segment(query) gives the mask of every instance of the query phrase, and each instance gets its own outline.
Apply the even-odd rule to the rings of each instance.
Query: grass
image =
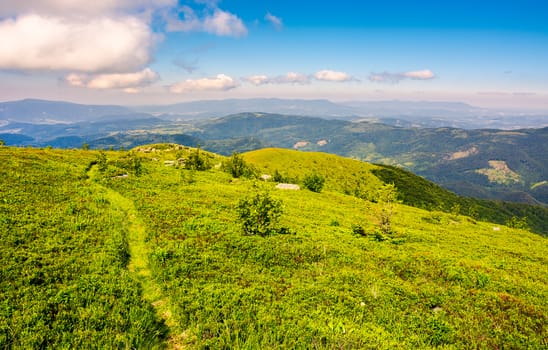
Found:
[[[52,178],[44,179],[54,191],[56,174],[66,172],[73,187],[104,199],[95,220],[111,220],[112,230],[93,244],[57,257],[63,261],[84,256],[89,260],[80,269],[100,263],[95,251],[112,249],[120,236],[130,257],[113,272],[129,277],[121,281],[108,279],[109,283],[127,283],[128,289],[140,291],[137,299],[122,298],[127,310],[145,309],[153,320],[161,319],[156,313],[166,314],[164,323],[169,326],[170,341],[159,323],[146,333],[156,344],[193,349],[225,349],[289,348],[294,349],[391,348],[519,348],[542,349],[548,345],[548,246],[543,236],[458,215],[420,209],[396,203],[393,221],[394,233],[381,242],[376,239],[378,204],[366,199],[382,183],[368,171],[375,166],[317,153],[269,150],[244,154],[244,159],[267,173],[278,170],[288,177],[302,177],[312,171],[327,178],[323,192],[275,190],[275,183],[233,178],[215,167],[207,171],[192,171],[165,165],[163,161],[187,157],[191,150],[167,147],[156,152],[131,155],[142,159],[142,175],[114,178],[106,173],[92,176],[96,181],[75,180],[98,153],[0,149],[5,164],[4,173],[19,173],[31,192],[36,190],[38,174],[53,172]],[[240,198],[263,190],[284,203],[281,224],[292,233],[263,237],[243,235],[235,208]],[[11,334],[23,340],[29,329],[36,329],[36,334],[47,335],[46,328],[36,328],[36,309],[21,306],[12,297],[15,307],[28,321]],[[345,193],[345,183],[363,180],[366,200]],[[62,237],[65,228],[58,223],[69,221],[71,216],[60,215],[56,221],[43,224],[54,232],[49,237]],[[116,333],[127,347],[148,347],[134,339],[133,329]],[[10,203],[1,207],[13,214],[22,188],[18,187],[4,197]],[[47,254],[47,245],[28,239],[26,244],[42,254]],[[5,237],[13,240],[11,233],[3,233],[2,251],[13,253],[14,248]],[[117,158],[127,157],[127,153],[107,152],[109,166],[115,166]],[[98,310],[93,316],[113,328],[116,322]],[[25,271],[18,270],[10,276],[12,282],[25,281]],[[85,231],[71,234],[86,240],[101,238]],[[114,344],[104,333],[97,333],[97,344]],[[20,162],[35,164],[35,172],[21,172]],[[20,293],[3,282],[1,296]],[[30,216],[29,222],[37,221],[37,214],[52,206],[44,204]],[[353,234],[352,225],[362,225],[366,236]],[[33,297],[38,300],[47,299],[44,291],[35,288]],[[67,340],[78,339],[78,333],[59,332]],[[0,324],[10,324],[10,317],[3,311]],[[55,331],[56,317],[44,322]],[[65,243],[54,240],[49,246],[65,248]],[[81,194],[76,193],[59,197],[77,200]],[[112,298],[107,290],[101,290],[100,298]],[[61,288],[56,283],[47,282],[48,289]],[[212,156],[213,165],[219,164],[223,158]],[[132,265],[148,272],[141,277]],[[128,214],[132,218],[128,224],[122,224]],[[50,341],[51,346],[68,343]],[[129,316],[120,313],[120,322]],[[42,271],[44,267],[35,267],[31,271]],[[110,277],[108,272],[97,279]],[[11,174],[10,183],[17,180]]]
[[[105,191],[88,184],[83,176],[85,167],[96,155],[90,152],[0,148],[0,160],[3,165],[0,170],[0,251],[1,274],[0,283],[0,348],[121,348],[161,346],[166,329],[155,315],[151,305],[142,299],[142,288],[126,268],[129,256],[124,214],[112,208]]]

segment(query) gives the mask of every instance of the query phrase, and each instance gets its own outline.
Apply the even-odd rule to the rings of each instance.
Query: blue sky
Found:
[[[187,1],[167,0],[31,0],[25,1],[3,0],[0,8],[0,101],[32,97],[92,103],[149,104],[209,99],[264,97],[300,98],[325,98],[335,101],[358,100],[426,100],[461,101],[485,107],[548,110],[548,2],[539,0],[459,1],[379,1],[191,0]]]

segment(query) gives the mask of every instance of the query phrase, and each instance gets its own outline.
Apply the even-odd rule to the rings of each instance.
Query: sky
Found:
[[[526,110],[548,110],[548,0],[413,0],[336,0],[260,0],[0,0],[0,101],[34,98],[90,103],[136,105],[172,103],[205,99],[262,98],[328,99],[333,101],[406,100],[435,101],[458,101],[484,107]]]

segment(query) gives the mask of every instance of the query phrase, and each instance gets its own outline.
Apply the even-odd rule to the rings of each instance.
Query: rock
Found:
[[[300,186],[295,184],[293,184],[279,183],[276,187],[277,189],[290,190],[300,190]]]
[[[310,143],[307,141],[298,141],[300,142],[296,142],[293,146],[294,149],[296,149],[304,147],[308,145]]]
[[[273,177],[267,174],[262,174],[264,175],[261,175],[260,179],[264,181],[268,181]]]

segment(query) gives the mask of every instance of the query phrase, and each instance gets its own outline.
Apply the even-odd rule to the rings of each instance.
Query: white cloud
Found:
[[[304,74],[293,72],[289,72],[284,75],[280,75],[275,77],[269,77],[265,75],[252,75],[241,79],[247,82],[251,83],[257,86],[259,85],[272,84],[306,84],[310,83],[310,76]]]
[[[175,18],[172,16],[167,18],[167,31],[181,31],[185,32],[196,31],[200,31],[221,36],[226,36],[239,37],[247,35],[248,31],[242,20],[234,14],[216,8],[211,12],[207,13],[203,18],[199,18],[193,9],[188,6],[183,6],[181,9],[184,19]]]
[[[426,70],[413,71],[398,73],[391,73],[387,72],[379,73],[373,73],[369,76],[369,80],[373,82],[390,83],[394,84],[406,79],[419,80],[429,80],[435,78],[435,74],[430,70],[426,69]]]
[[[91,1],[87,0],[2,0],[0,3],[0,16],[13,16],[21,14],[28,14],[59,15],[66,17],[76,14],[83,14],[102,15],[119,11],[130,11],[147,10],[168,7],[172,7],[177,5],[177,0],[95,0]]]
[[[95,89],[122,89],[129,93],[135,93],[139,91],[139,88],[147,86],[159,80],[158,74],[149,68],[146,68],[138,72],[128,73],[100,74],[96,75],[72,73],[67,76],[65,80],[70,86],[85,87]]]
[[[196,91],[224,91],[228,90],[233,89],[239,86],[239,83],[229,76],[223,74],[219,74],[215,77],[196,79],[188,79],[184,81],[179,82],[175,84],[170,87],[170,91],[174,93],[182,93]]]
[[[209,16],[204,19],[204,27],[206,32],[213,33],[217,35],[224,36],[231,36],[238,37],[247,35],[247,29],[243,23],[238,17],[233,14],[217,9],[212,16]]]
[[[403,73],[404,76],[411,79],[420,80],[426,80],[433,79],[435,76],[433,72],[429,70],[421,70],[419,71],[412,71]]]
[[[2,41],[0,48],[0,69],[29,70],[66,70],[86,72],[125,72],[139,69],[151,60],[150,54],[155,38],[147,24],[135,17],[121,17],[117,18],[99,17],[83,21],[51,16],[42,16],[33,14],[0,21],[0,37]]]
[[[282,19],[278,17],[273,15],[272,15],[269,11],[265,16],[264,18],[273,25],[276,30],[280,30],[283,28],[283,24]]]
[[[270,84],[302,84],[302,85],[310,83],[310,76],[304,74],[293,72],[289,72],[284,75],[274,76],[276,77],[269,77],[265,75],[254,75],[242,78],[245,81],[257,86],[261,85]]]
[[[341,72],[329,70],[323,70],[316,72],[314,75],[315,79],[325,81],[340,82],[344,82],[348,81],[353,80],[351,76],[344,72]]]
[[[310,83],[310,76],[299,73],[293,72],[288,72],[287,74],[273,78],[273,82],[279,84],[306,84]]]
[[[270,82],[270,78],[268,76],[264,75],[254,75],[247,77],[241,79],[245,81],[246,81],[256,86],[266,84]]]

